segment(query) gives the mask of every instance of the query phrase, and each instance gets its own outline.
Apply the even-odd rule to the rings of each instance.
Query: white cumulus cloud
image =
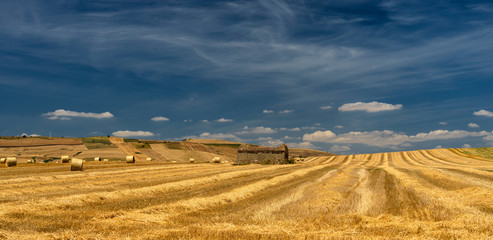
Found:
[[[481,111],[477,111],[473,113],[473,115],[480,116],[493,117],[493,112],[492,112],[485,110],[479,110]]]
[[[323,110],[331,109],[333,107],[331,106],[323,106],[319,108]]]
[[[372,102],[365,102],[347,103],[338,108],[339,111],[359,111],[374,112],[389,111],[402,109],[403,105],[402,104],[398,104],[392,105],[394,104],[383,103],[374,101]]]
[[[489,133],[491,134],[486,135],[483,139],[483,140],[491,142],[493,142],[493,132]]]
[[[332,152],[336,152],[334,153],[341,152],[347,152],[351,150],[352,149],[348,146],[339,145],[335,145],[331,147],[329,151]]]
[[[301,131],[301,129],[297,127],[293,128],[279,128],[279,130],[284,131]]]
[[[265,134],[276,133],[276,130],[273,129],[269,127],[260,126],[251,128],[247,126],[246,125],[243,129],[243,131],[236,132],[236,134]]]
[[[160,116],[155,117],[151,118],[152,121],[169,121],[170,119],[166,117]]]
[[[40,137],[40,135],[36,134],[31,134],[23,133],[19,136],[23,136],[22,137],[24,136],[29,137]]]
[[[41,114],[51,120],[69,120],[74,117],[86,118],[103,119],[108,118],[112,118],[115,116],[109,112],[98,113],[84,112],[79,112],[61,109],[59,109],[52,112]]]
[[[475,123],[470,123],[469,122],[468,127],[473,128],[479,128],[479,125]]]
[[[337,125],[336,124],[335,128],[341,129],[345,127],[342,125]]]
[[[284,114],[291,113],[295,111],[293,110],[283,110],[278,113]]]
[[[334,138],[336,137],[336,134],[329,130],[325,131],[317,131],[313,133],[309,134],[305,134],[302,139],[305,141],[312,142],[329,142]]]
[[[222,133],[218,133],[212,134],[207,132],[203,132],[205,133],[200,134],[199,138],[203,138],[218,139],[238,139],[238,137],[232,134]]]
[[[263,113],[268,114],[275,112],[272,110],[263,110]]]
[[[228,122],[233,122],[233,120],[231,119],[222,118],[218,119],[215,121],[223,123]]]
[[[112,133],[113,136],[122,137],[150,137],[155,136],[154,133],[147,131],[133,131],[125,130],[121,130]]]
[[[298,139],[302,139],[300,137],[296,137],[284,136],[283,139],[289,140]]]
[[[461,147],[466,148],[471,148],[473,147],[469,144],[465,144]]]
[[[268,146],[278,146],[284,144],[284,142],[278,139],[271,139],[273,140],[263,141],[265,142],[260,142],[261,145]]]
[[[315,149],[317,147],[313,145],[313,144],[309,142],[303,141],[304,142],[296,143],[287,143],[288,147],[293,148],[311,149]]]
[[[185,136],[178,139],[215,139],[226,140],[241,141],[241,139],[234,135],[229,133],[214,133],[204,132],[199,135]]]
[[[337,135],[330,131],[317,131],[313,133],[305,134],[302,139],[305,141],[316,142],[347,144],[359,143],[371,146],[397,148],[397,147],[410,146],[411,143],[435,140],[457,139],[469,137],[478,137],[483,136],[486,141],[493,140],[493,134],[485,131],[471,132],[460,130],[449,131],[447,130],[436,130],[425,133],[420,133],[410,136],[403,133],[399,133],[388,130],[381,131],[357,132],[350,132]]]

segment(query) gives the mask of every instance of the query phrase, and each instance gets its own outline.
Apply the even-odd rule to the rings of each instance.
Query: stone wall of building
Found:
[[[287,146],[283,145],[279,147],[268,148],[270,147],[256,147],[242,146],[238,149],[237,160],[237,164],[248,164],[252,163],[267,164],[284,164],[288,163],[289,156]]]

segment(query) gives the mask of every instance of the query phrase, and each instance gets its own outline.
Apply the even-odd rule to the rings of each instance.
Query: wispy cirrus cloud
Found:
[[[98,113],[84,112],[79,112],[61,109],[59,109],[52,112],[41,114],[51,120],[70,120],[73,118],[86,118],[101,119],[112,118],[115,116],[109,112]]]
[[[277,131],[282,126],[309,126],[314,121],[323,121],[324,127],[344,123],[347,129],[354,127],[363,132],[369,129],[392,129],[396,131],[417,132],[409,114],[432,126],[444,119],[452,119],[459,109],[437,106],[432,114],[424,114],[420,107],[426,107],[430,91],[439,103],[461,91],[465,91],[463,83],[472,77],[482,89],[489,89],[493,70],[489,64],[493,58],[491,4],[484,0],[473,4],[462,1],[449,1],[446,8],[441,2],[414,1],[410,4],[402,1],[371,2],[359,0],[348,5],[338,1],[253,1],[217,2],[210,4],[192,0],[185,2],[156,1],[151,5],[144,3],[127,4],[123,1],[87,2],[83,10],[76,2],[67,2],[61,11],[58,3],[40,3],[33,1],[0,1],[1,58],[2,73],[0,95],[14,93],[16,88],[35,89],[25,96],[27,100],[11,103],[13,109],[24,109],[26,101],[37,102],[41,93],[69,97],[73,103],[88,109],[101,103],[93,98],[82,98],[77,94],[95,91],[91,96],[105,96],[108,105],[122,117],[120,124],[133,124],[123,118],[129,105],[142,103],[143,99],[169,98],[165,106],[177,106],[185,88],[194,94],[183,99],[195,99],[196,107],[189,105],[169,113],[182,119],[193,118],[197,121],[186,120],[187,128],[171,128],[166,132],[172,136],[186,136],[195,123],[206,117],[212,122],[223,113],[237,110],[239,102],[248,103],[257,114],[268,105],[273,114],[264,117],[285,119],[268,124]],[[354,103],[356,98],[376,100],[376,96],[405,105],[406,111],[397,112],[393,119],[378,119],[378,114],[371,114],[371,119],[340,119],[336,111],[321,111],[319,107],[335,102]],[[242,114],[234,115],[236,123],[221,124],[221,132],[238,132],[244,124],[257,125],[266,124],[253,120],[246,109]],[[151,113],[162,111],[163,104],[154,102],[147,105]],[[469,106],[479,106],[486,101],[475,97],[467,100]],[[300,114],[279,115],[279,109],[296,109]],[[76,117],[62,116],[49,116],[54,119],[69,120]],[[136,91],[121,98],[123,92],[129,92],[137,87],[144,91]],[[16,120],[2,120],[2,125],[9,125]],[[301,130],[321,130],[312,126]],[[443,89],[451,90],[450,94],[441,94]],[[483,128],[489,128],[488,123],[480,123]],[[159,92],[153,90],[154,86],[161,86]],[[398,127],[393,124],[398,118],[400,122]],[[25,83],[19,85],[19,79],[25,79]],[[143,115],[143,121],[153,116]],[[80,132],[90,132],[94,129],[84,129]],[[468,109],[464,115],[470,115],[472,111]],[[463,124],[474,120],[463,119]],[[248,121],[242,124],[237,118]],[[188,112],[180,116],[182,109]],[[205,111],[216,115],[204,115]]]

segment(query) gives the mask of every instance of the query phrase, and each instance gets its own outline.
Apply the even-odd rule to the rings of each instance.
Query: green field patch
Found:
[[[212,143],[208,143],[206,144],[202,144],[205,145],[215,147],[227,147],[234,148],[238,148],[243,144],[222,144]]]
[[[165,142],[164,145],[169,149],[182,150],[184,149],[181,143],[179,142]]]
[[[151,148],[149,143],[145,142],[132,142],[132,145],[138,149],[149,148]]]
[[[110,148],[115,148],[115,146],[109,141],[108,137],[88,137],[86,138],[82,138],[82,141],[87,148],[90,149]]]
[[[458,149],[458,150],[463,153],[469,156],[479,156],[481,157],[493,159],[493,148],[484,147],[482,148],[476,148]]]

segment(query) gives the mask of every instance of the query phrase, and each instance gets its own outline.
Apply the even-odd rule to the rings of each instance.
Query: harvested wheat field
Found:
[[[0,167],[0,239],[266,239],[487,239],[493,237],[493,161],[489,157],[490,149],[475,150],[457,149],[438,149],[401,152],[342,156],[313,156],[299,164],[275,166],[259,165],[235,166],[227,164],[198,163],[193,164],[138,161],[134,164],[119,162],[85,162],[83,172],[69,172],[70,166],[52,163],[42,164],[23,164],[10,168]]]

